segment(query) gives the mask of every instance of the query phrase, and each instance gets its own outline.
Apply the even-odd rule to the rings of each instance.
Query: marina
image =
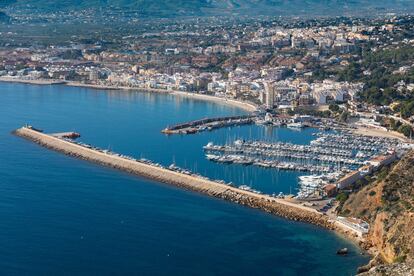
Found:
[[[354,182],[382,166],[384,162],[377,163],[378,160],[394,160],[405,153],[413,145],[404,143],[396,139],[382,138],[377,139],[372,137],[357,135],[342,131],[343,132],[321,132],[315,133],[315,139],[311,141],[309,145],[301,145],[284,142],[251,141],[239,140],[222,145],[216,145],[212,141],[203,147],[207,160],[228,165],[235,164],[250,166],[256,166],[271,169],[297,171],[311,173],[311,175],[298,176],[299,187],[295,198],[302,200],[321,198],[329,195],[328,189],[332,187],[336,189],[345,188]]]
[[[362,165],[363,163],[362,158],[358,158],[357,160],[350,158],[353,157],[352,153],[341,151],[332,151],[332,154],[322,148],[313,148],[309,146],[295,145],[288,143],[279,143],[269,144],[257,142],[247,142],[247,143],[237,140],[233,146],[222,146],[208,145],[203,148],[207,151],[216,152],[221,152],[227,154],[241,154],[251,156],[257,156],[284,159],[294,159],[300,161],[308,161],[316,163],[317,162],[325,164],[344,165]]]
[[[311,144],[313,146],[322,146],[326,148],[330,148],[336,150],[346,150],[355,151],[383,153],[388,150],[399,149],[405,147],[411,147],[408,144],[404,143],[397,139],[378,137],[365,136],[361,135],[356,135],[349,132],[342,132],[339,134],[333,134],[319,133],[315,134],[318,138],[312,141]]]
[[[58,151],[62,153],[106,166],[108,166],[147,178],[186,189],[227,200],[254,208],[262,209],[267,212],[282,216],[286,218],[308,222],[331,229],[333,228],[333,224],[321,213],[314,209],[270,195],[266,195],[253,189],[246,185],[242,185],[235,187],[230,183],[209,179],[180,168],[173,164],[168,167],[163,166],[145,159],[138,159],[125,155],[120,154],[66,138],[60,138],[40,132],[30,126],[26,126],[13,131],[16,135],[39,144],[44,147]]]
[[[203,132],[196,135],[160,135],[160,130],[173,122],[182,122],[213,115],[225,117],[243,114],[230,106],[190,99],[185,99],[166,94],[105,91],[63,86],[49,86],[45,87],[3,83],[0,113],[3,119],[0,148],[2,176],[3,220],[7,222],[7,227],[3,227],[3,268],[10,264],[20,269],[9,274],[23,274],[31,268],[43,274],[45,267],[51,275],[58,274],[64,269],[74,274],[83,272],[73,270],[73,262],[82,263],[94,253],[96,262],[88,262],[87,269],[96,269],[98,274],[117,273],[126,262],[131,265],[130,273],[141,271],[143,263],[152,263],[155,257],[171,261],[158,270],[164,274],[166,267],[176,264],[177,259],[165,256],[166,252],[181,250],[190,256],[185,267],[197,269],[201,266],[207,268],[226,258],[225,266],[231,263],[238,264],[242,258],[252,263],[236,270],[237,264],[230,271],[236,273],[267,273],[276,267],[282,267],[287,260],[299,265],[298,273],[307,267],[321,264],[328,272],[337,270],[336,249],[344,247],[352,248],[355,257],[340,259],[343,271],[353,271],[358,264],[367,260],[352,243],[332,232],[306,223],[298,223],[265,213],[258,209],[249,208],[210,196],[169,185],[60,154],[9,134],[11,130],[26,123],[30,123],[48,133],[75,131],[82,135],[77,141],[98,148],[167,167],[174,163],[176,167],[216,180],[239,187],[243,185],[269,195],[296,191],[297,180],[301,173],[249,166],[225,166],[207,160],[201,148],[210,141],[223,145],[230,138],[268,140],[269,135],[283,142],[308,143],[316,131],[309,128],[294,132],[287,128],[266,128],[254,124]],[[207,257],[210,261],[201,263],[198,255],[193,255],[195,242],[203,258]],[[304,246],[300,236],[308,236],[312,241]],[[216,244],[225,244],[234,249],[230,251]],[[104,248],[120,248],[100,254]],[[186,273],[184,269],[173,271],[179,274]],[[281,211],[290,209],[283,204]],[[177,244],[176,235],[182,236]],[[34,237],[28,241],[28,233]],[[296,251],[299,246],[305,250]],[[277,257],[283,253],[283,260]],[[25,261],[30,257],[34,262]],[[168,226],[170,231],[163,231]],[[270,255],[264,252],[275,252]],[[65,263],[61,260],[72,260]]]
[[[332,169],[328,166],[316,165],[299,164],[292,162],[283,162],[279,161],[248,157],[241,155],[219,155],[207,154],[206,156],[209,160],[220,163],[229,164],[252,165],[258,166],[266,168],[274,168],[282,170],[293,170],[297,171],[318,172],[328,172]]]

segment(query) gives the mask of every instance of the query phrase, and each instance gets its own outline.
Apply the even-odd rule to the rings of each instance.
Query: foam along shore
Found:
[[[23,127],[14,131],[15,135],[25,138],[47,148],[72,156],[102,165],[114,168],[143,177],[178,187],[234,202],[243,205],[262,210],[288,219],[310,223],[330,229],[334,229],[334,223],[326,216],[311,208],[293,203],[286,200],[273,197],[244,190],[193,175],[190,175],[175,171],[153,165],[136,160],[132,160],[112,153],[86,147],[79,144],[43,133],[31,127]]]

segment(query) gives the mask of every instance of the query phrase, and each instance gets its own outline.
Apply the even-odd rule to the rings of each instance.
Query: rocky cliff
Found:
[[[414,264],[400,263],[396,263],[398,264],[380,265],[375,267],[370,270],[370,271],[359,274],[359,276],[410,276],[414,275]]]
[[[383,177],[377,175],[375,180],[355,193],[351,194],[339,211],[342,214],[354,217],[362,218],[370,223],[370,229],[366,243],[367,248],[375,249],[376,255],[372,263],[374,265],[381,263],[389,264],[394,263],[402,263],[411,264],[414,260],[414,151],[412,151],[390,169],[387,175]]]

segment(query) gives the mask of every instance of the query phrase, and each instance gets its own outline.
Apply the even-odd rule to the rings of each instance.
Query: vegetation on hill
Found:
[[[408,154],[392,168],[384,173],[378,174],[375,179],[355,193],[350,194],[349,198],[345,200],[339,211],[343,214],[354,217],[362,218],[370,223],[370,231],[368,237],[368,241],[379,253],[378,258],[386,263],[405,262],[410,262],[414,261],[414,167],[414,150]]]
[[[389,49],[385,49],[374,52],[368,51],[363,53],[362,63],[352,63],[345,69],[338,73],[339,80],[346,81],[351,81],[364,82],[365,86],[361,96],[362,100],[374,105],[389,105],[393,103],[399,103],[395,111],[400,112],[402,117],[408,118],[414,115],[414,91],[410,91],[406,85],[414,83],[414,69],[412,65],[414,62],[414,48],[411,46],[403,46]]]

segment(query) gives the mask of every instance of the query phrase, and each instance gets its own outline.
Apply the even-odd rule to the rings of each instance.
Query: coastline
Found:
[[[403,142],[407,142],[410,143],[411,141],[402,134],[395,131],[388,131],[388,132],[384,130],[371,128],[363,127],[358,127],[357,129],[353,129],[352,132],[357,135],[361,135],[375,137],[385,137],[395,139],[397,139]]]
[[[79,82],[71,81],[40,80],[26,80],[17,78],[7,77],[0,77],[0,82],[17,83],[23,84],[42,85],[63,85],[75,87],[87,88],[100,90],[127,91],[151,92],[162,93],[188,98],[212,102],[225,105],[236,107],[242,109],[247,112],[251,113],[257,110],[257,106],[252,103],[243,102],[238,100],[232,99],[228,99],[209,95],[187,92],[176,90],[171,90],[151,88],[128,87],[122,86],[116,86],[93,84],[87,84]]]
[[[196,99],[201,100],[222,104],[237,107],[251,113],[257,110],[257,106],[253,104],[231,99],[222,98],[210,95],[187,92],[176,90],[171,90],[151,88],[128,87],[122,86],[115,86],[92,84],[86,84],[78,82],[74,82],[70,81],[65,83],[66,86],[80,87],[87,88],[105,90],[122,90],[129,91],[152,92],[161,93],[188,98]]]
[[[13,134],[28,140],[48,149],[73,157],[88,161],[102,166],[109,167],[162,183],[208,196],[213,197],[263,211],[289,220],[302,222],[312,224],[333,231],[338,235],[346,239],[367,253],[372,256],[372,251],[368,251],[363,237],[359,237],[351,231],[340,226],[335,219],[307,206],[303,206],[300,202],[295,202],[285,199],[274,198],[268,195],[259,194],[237,188],[196,176],[190,175],[145,163],[124,158],[124,157],[89,148],[54,137],[50,135],[38,132],[34,130],[23,127],[14,131]]]
[[[23,127],[12,132],[16,135],[38,144],[46,148],[71,156],[104,166],[110,167],[142,177],[188,190],[229,201],[267,212],[290,220],[307,222],[331,230],[335,228],[333,222],[326,216],[314,209],[283,199],[275,198],[267,195],[255,193],[192,175],[190,175],[134,160],[128,159],[119,155],[111,154],[95,149],[88,148],[29,128]]]
[[[1,78],[0,76],[0,82],[15,83],[25,84],[38,85],[63,85],[67,83],[65,81],[51,80],[42,79],[36,80],[28,80],[10,77],[6,77],[2,76]]]
[[[268,200],[275,200],[275,204],[270,205],[259,203],[261,199],[257,200],[257,194],[251,193],[238,189],[237,192],[241,191],[245,197],[237,198],[238,194],[232,193],[232,189],[225,193],[218,194],[201,191],[185,185],[178,184],[174,184],[175,186],[196,192],[219,198],[252,208],[261,209],[266,212],[295,221],[302,221],[308,223],[314,224],[333,231],[339,235],[349,240],[361,248],[365,250],[364,243],[351,232],[347,231],[340,227],[328,217],[324,215],[324,223],[322,224],[313,222],[307,218],[303,219],[302,215],[298,216],[301,212],[311,211],[307,207],[282,199],[275,199],[272,197]],[[0,81],[12,82],[28,84],[47,85],[59,84],[69,86],[91,88],[89,89],[112,90],[118,90],[166,93],[171,95],[198,99],[232,106],[236,106],[250,112],[257,108],[252,105],[234,100],[227,100],[222,98],[206,95],[189,93],[187,92],[168,90],[125,87],[117,87],[98,85],[90,85],[81,83],[69,82],[60,83],[43,81],[34,81],[16,80],[17,81],[2,80],[0,77]],[[66,153],[52,147],[46,147],[78,158],[86,159],[82,157]],[[154,179],[162,183],[166,183],[166,181],[161,179]],[[293,211],[284,209],[294,208],[298,210]],[[312,212],[315,212],[323,216],[323,215],[312,208]],[[102,165],[113,167],[107,164]],[[258,197],[263,198],[263,194]],[[255,197],[250,198],[251,194]],[[145,177],[147,176],[139,175]]]

